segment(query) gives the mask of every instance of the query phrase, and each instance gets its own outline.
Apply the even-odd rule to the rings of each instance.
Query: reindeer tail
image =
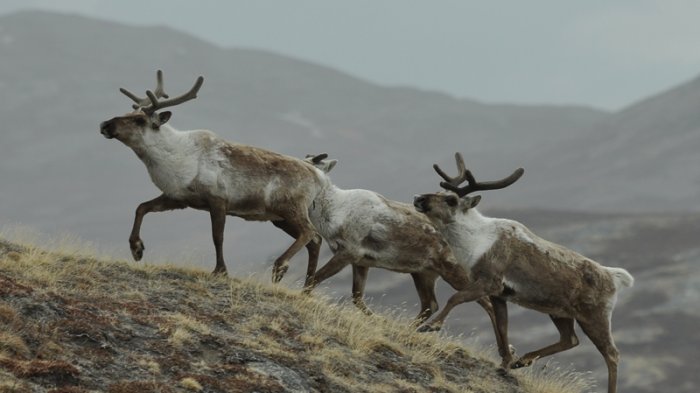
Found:
[[[606,267],[611,274],[613,278],[616,290],[623,288],[632,287],[634,283],[634,279],[630,273],[626,269],[611,267]]]

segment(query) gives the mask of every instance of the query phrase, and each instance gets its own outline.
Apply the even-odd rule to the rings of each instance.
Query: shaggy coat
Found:
[[[297,240],[275,262],[272,279],[279,281],[286,270],[289,259],[301,248],[308,244],[309,254],[308,276],[314,273],[321,239],[315,232],[307,214],[312,203],[327,182],[325,175],[308,162],[259,148],[225,141],[209,130],[180,131],[166,124],[171,116],[170,112],[148,114],[138,111],[105,121],[101,125],[101,132],[107,139],[115,138],[131,148],[145,165],[152,181],[161,191],[162,195],[138,206],[130,241],[132,253],[136,261],[141,259],[144,247],[139,235],[141,221],[146,213],[190,207],[211,212],[212,228],[217,257],[216,273],[226,273],[222,250],[224,224],[226,215],[237,216],[248,220],[271,221]]]
[[[435,280],[439,275],[457,290],[468,284],[468,273],[458,264],[449,246],[427,217],[417,212],[411,205],[390,200],[374,192],[360,189],[344,190],[334,185],[328,180],[315,199],[309,214],[313,225],[329,245],[334,255],[328,263],[317,271],[306,290],[307,294],[321,282],[337,273],[347,265],[353,265],[353,299],[360,309],[367,310],[362,299],[367,272],[370,267],[377,267],[412,275],[421,301],[421,310],[416,319],[425,319],[438,309],[434,291]],[[334,167],[336,160],[322,160],[315,165],[327,173]],[[493,316],[490,304],[485,298],[480,304]]]

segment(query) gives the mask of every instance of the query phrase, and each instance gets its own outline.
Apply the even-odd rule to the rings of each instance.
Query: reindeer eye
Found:
[[[447,205],[453,207],[457,205],[458,204],[458,200],[456,196],[452,195],[448,195],[450,196],[447,196],[445,202],[446,200]]]
[[[134,120],[134,123],[138,126],[142,127],[146,125],[146,121],[144,118],[140,117],[136,117]]]

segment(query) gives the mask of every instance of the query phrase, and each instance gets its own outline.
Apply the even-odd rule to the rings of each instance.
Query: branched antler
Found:
[[[124,88],[120,88],[120,91],[136,103],[131,106],[136,110],[140,110],[147,114],[151,114],[160,109],[177,105],[193,99],[197,97],[197,93],[203,84],[203,76],[199,76],[194,85],[189,91],[182,95],[168,100],[169,95],[164,92],[162,70],[157,70],[157,86],[154,91],[148,90],[146,92],[147,97],[143,98],[140,98]],[[158,101],[159,98],[165,98],[165,101]]]
[[[477,182],[471,172],[465,166],[461,153],[455,153],[455,158],[458,171],[458,175],[454,177],[449,176],[436,164],[432,165],[435,170],[445,181],[441,182],[440,186],[445,189],[456,193],[459,197],[463,197],[471,193],[476,191],[500,189],[507,187],[519,179],[524,174],[524,168],[517,168],[510,176],[496,181],[482,182]],[[465,181],[469,183],[463,187],[458,186]]]
[[[438,174],[449,184],[456,187],[457,186],[466,180],[468,176],[471,176],[471,174],[466,168],[461,153],[455,153],[456,164],[458,168],[458,175],[454,177],[449,176],[436,164],[433,165],[433,167]]]
[[[147,97],[141,98],[132,93],[124,88],[120,88],[120,92],[127,96],[136,103],[132,105],[133,109],[137,109],[142,108],[146,106],[151,103],[150,99]],[[170,98],[164,91],[163,82],[163,75],[162,70],[157,70],[157,86],[154,92],[155,96],[159,98]]]

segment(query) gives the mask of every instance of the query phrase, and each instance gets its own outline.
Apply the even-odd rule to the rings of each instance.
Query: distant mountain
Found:
[[[78,16],[32,11],[0,16],[0,157],[0,219],[23,223],[47,232],[69,232],[121,249],[137,204],[158,195],[141,162],[124,145],[104,139],[98,132],[99,122],[130,110],[130,101],[117,91],[120,86],[140,93],[154,86],[156,68],[164,69],[166,89],[174,94],[186,90],[200,73],[206,78],[198,99],[175,109],[172,124],[180,129],[209,128],[228,139],[259,146],[297,156],[324,150],[342,162],[333,173],[334,180],[342,187],[374,189],[394,199],[410,200],[414,193],[435,190],[439,180],[430,167],[435,160],[450,163],[454,150],[462,151],[481,177],[500,176],[527,161],[541,156],[542,149],[559,144],[609,117],[609,113],[578,107],[525,107],[509,105],[488,105],[428,91],[378,86],[325,67],[263,51],[220,48],[169,28],[130,26]],[[204,259],[211,258],[207,219],[202,213],[182,212],[147,217],[144,240],[148,243],[202,244]],[[277,232],[230,220],[227,246],[242,241],[252,246],[235,251],[243,261],[274,253],[255,239],[264,238],[284,243],[284,235],[276,240]],[[522,206],[544,204],[543,198],[513,199],[525,190],[542,187],[527,176],[512,192],[490,194],[492,204]]]
[[[455,98],[437,92],[379,86],[322,66],[263,51],[222,48],[165,27],[131,26],[79,16],[33,11],[0,16],[0,162],[0,219],[26,224],[46,232],[68,232],[121,249],[136,205],[159,194],[138,159],[125,147],[98,135],[99,122],[130,110],[130,101],[117,91],[120,86],[140,93],[153,86],[157,67],[165,70],[166,89],[173,93],[186,90],[200,73],[206,77],[199,99],[176,108],[172,124],[180,129],[208,128],[231,140],[256,145],[296,156],[324,151],[341,161],[331,176],[340,187],[373,189],[391,198],[408,202],[415,193],[439,189],[431,163],[453,169],[452,153],[460,150],[480,180],[504,176],[518,166],[526,167],[526,176],[508,190],[486,194],[484,206],[604,211],[699,210],[700,184],[698,145],[700,141],[700,81],[696,80],[614,114],[582,107],[497,105]],[[207,218],[198,212],[182,212],[148,216],[144,230],[146,244],[202,244],[196,258],[211,260]],[[245,262],[282,248],[287,238],[264,225],[240,224],[230,219],[226,246]],[[260,238],[269,238],[274,247],[258,242]],[[252,245],[243,249],[234,246],[242,241]]]
[[[166,88],[174,94],[187,89],[199,73],[206,77],[199,99],[176,108],[172,124],[180,129],[209,128],[226,138],[294,155],[325,151],[342,162],[331,175],[340,187],[374,189],[393,199],[408,201],[413,194],[437,189],[438,179],[430,167],[434,161],[451,170],[453,151],[461,151],[479,179],[498,178],[523,165],[527,175],[510,189],[486,194],[485,206],[532,207],[592,211],[698,210],[700,197],[699,147],[700,141],[700,80],[696,80],[613,114],[581,107],[493,105],[415,89],[378,86],[322,66],[262,51],[222,48],[165,27],[131,26],[79,16],[33,11],[0,16],[0,169],[0,217],[11,222],[21,222],[50,232],[59,228],[94,240],[119,239],[120,248],[136,204],[158,194],[135,155],[117,142],[104,140],[97,132],[99,122],[130,110],[130,101],[117,91],[120,86],[139,92],[153,87],[155,68],[165,69]],[[148,217],[145,229],[159,228],[152,241],[183,239],[210,241],[206,230],[191,232],[180,224],[183,212],[177,219]],[[260,238],[259,232],[249,224],[233,229],[236,237]],[[246,259],[270,248],[253,246],[242,254]],[[208,228],[203,217],[201,227]]]
[[[566,203],[571,208],[590,210],[625,211],[645,211],[700,210],[700,119],[700,77],[689,82],[644,100],[603,119],[596,125],[568,141],[550,149],[546,154],[557,159],[548,172],[552,178],[542,190],[524,190],[535,199],[544,192],[562,198],[554,206],[564,208]],[[537,165],[534,161],[530,167]]]
[[[171,91],[186,88],[199,73],[205,75],[205,84],[198,100],[178,108],[172,123],[180,128],[205,127],[231,139],[296,154],[324,150],[341,159],[343,170],[337,173],[338,179],[357,187],[373,188],[405,199],[417,190],[434,189],[436,181],[429,166],[433,161],[451,157],[454,150],[462,150],[470,161],[495,173],[523,161],[542,145],[564,140],[605,117],[605,113],[586,108],[542,107],[521,107],[509,105],[487,105],[472,101],[455,99],[440,93],[377,86],[328,68],[261,51],[220,48],[168,28],[127,26],[75,16],[35,12],[23,12],[0,18],[3,63],[0,67],[3,100],[10,103],[0,111],[10,135],[29,145],[35,143],[61,147],[60,155],[74,155],[55,141],[26,139],[52,127],[52,138],[90,133],[99,121],[128,110],[130,102],[116,90],[123,85],[139,92],[152,87],[155,68],[163,68]],[[74,148],[83,152],[88,145],[100,148],[100,156],[115,149],[92,135]],[[385,179],[418,169],[432,175],[406,176],[389,183]]]

